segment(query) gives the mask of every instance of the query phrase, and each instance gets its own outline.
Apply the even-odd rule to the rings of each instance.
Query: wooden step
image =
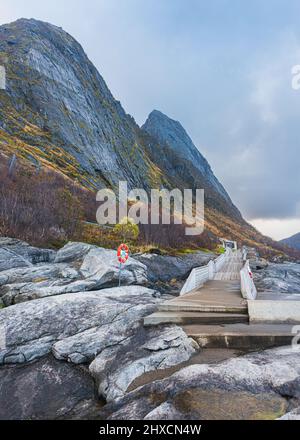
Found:
[[[181,325],[198,324],[207,324],[211,325],[213,324],[238,323],[248,323],[248,315],[244,314],[238,314],[206,312],[163,312],[159,311],[144,318],[144,324],[145,326],[165,324],[168,323],[173,323]]]
[[[192,312],[215,313],[227,314],[226,313],[233,314],[248,314],[248,309],[246,304],[235,305],[231,304],[225,304],[209,302],[202,301],[200,302],[195,301],[185,302],[181,300],[177,302],[173,300],[161,304],[158,308],[158,312]]]
[[[269,348],[277,346],[290,345],[294,336],[292,332],[292,325],[280,324],[242,324],[208,325],[187,325],[183,326],[183,329],[189,337],[192,337],[202,348],[222,348],[245,349],[250,349],[257,350]]]

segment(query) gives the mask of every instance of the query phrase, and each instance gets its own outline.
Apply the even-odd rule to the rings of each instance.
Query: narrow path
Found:
[[[158,307],[158,311],[144,319],[144,325],[157,325],[171,323],[180,325],[189,337],[193,337],[202,348],[259,349],[292,343],[291,325],[249,324],[248,303],[242,296],[241,291],[240,271],[243,267],[242,254],[239,250],[228,255],[222,268],[215,275],[214,279],[206,282],[203,286],[195,289],[183,295],[163,303]]]
[[[242,266],[242,256],[239,251],[232,253],[228,256],[220,272],[216,274],[214,279],[205,283],[203,287],[199,287],[184,295],[165,302],[159,306],[158,311],[144,319],[145,325],[155,325],[172,322],[183,325],[194,324],[216,324],[221,325],[227,323],[243,323],[248,322],[248,315],[247,302],[242,298],[240,288],[239,273]]]
[[[238,252],[233,253],[228,257],[227,257],[224,265],[219,272],[217,272],[214,279],[217,280],[229,281],[230,280],[240,280],[240,271],[243,267],[242,254],[240,251],[236,251]]]

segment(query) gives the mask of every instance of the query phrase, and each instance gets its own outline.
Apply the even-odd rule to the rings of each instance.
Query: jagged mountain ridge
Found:
[[[204,188],[206,197],[206,228],[216,235],[222,235],[240,240],[260,241],[265,242],[265,238],[244,220],[223,187],[214,176],[207,161],[196,148],[181,125],[156,111],[152,112],[141,130],[132,117],[126,113],[120,103],[114,98],[103,79],[91,62],[78,42],[62,29],[51,24],[31,19],[21,19],[0,27],[0,65],[5,65],[7,78],[7,90],[0,90],[0,152],[9,158],[13,153],[26,163],[52,169],[90,189],[96,189],[104,186],[115,187],[120,180],[127,180],[129,187],[152,188]],[[163,125],[159,130],[157,121]],[[174,140],[170,139],[172,129]],[[153,125],[153,116],[156,121]],[[168,128],[166,137],[166,124]]]
[[[147,148],[149,156],[154,162],[159,163],[161,168],[165,174],[171,177],[175,185],[181,185],[187,188],[203,188],[205,191],[205,200],[207,206],[214,208],[243,222],[242,216],[239,211],[232,202],[229,195],[213,173],[208,162],[196,147],[187,133],[180,123],[170,118],[159,111],[155,110],[151,112],[142,129],[149,137],[144,143]],[[159,143],[159,149],[156,144]]]
[[[152,136],[156,138],[163,147],[166,146],[170,147],[173,153],[174,153],[182,159],[188,161],[196,167],[200,173],[204,176],[207,182],[225,199],[229,202],[231,202],[230,197],[213,173],[208,162],[195,146],[186,131],[179,122],[174,120],[157,110],[153,110],[148,117],[142,129]]]

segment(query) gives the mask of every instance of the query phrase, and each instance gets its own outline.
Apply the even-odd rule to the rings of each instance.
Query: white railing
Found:
[[[210,260],[208,264],[205,266],[198,267],[192,270],[183,287],[181,290],[180,295],[181,296],[195,289],[203,286],[203,284],[210,280],[214,279],[216,272],[220,271],[224,264],[231,251],[231,250],[227,249],[225,253],[220,255],[219,257],[214,260]]]
[[[257,296],[257,292],[253,278],[253,275],[251,269],[250,270],[249,260],[247,260],[243,268],[240,272],[241,280],[241,292],[244,299],[253,300],[255,300]]]
[[[220,270],[223,266],[226,259],[229,255],[231,251],[228,248],[225,253],[220,255],[218,258],[214,260],[214,261],[216,272],[220,271]]]
[[[243,246],[242,251],[242,256],[243,262],[246,262],[247,258],[248,251],[247,247]]]

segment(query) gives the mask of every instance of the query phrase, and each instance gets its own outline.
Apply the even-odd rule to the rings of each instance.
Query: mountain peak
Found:
[[[162,127],[163,125],[167,130],[168,126],[170,129],[174,129],[176,127],[187,135],[186,131],[180,123],[180,122],[171,118],[162,112],[158,110],[154,109],[149,115],[145,123],[142,128],[144,128],[147,132],[147,127],[148,129],[150,125],[154,126],[158,126]]]
[[[32,31],[36,31],[40,30],[41,31],[46,29],[51,30],[65,32],[62,28],[54,25],[48,22],[43,21],[32,18],[20,18],[15,21],[11,22],[0,27],[22,30],[25,31],[27,30]]]
[[[149,115],[145,123],[142,128],[146,133],[156,139],[161,146],[165,146],[178,156],[179,160],[189,162],[191,166],[198,170],[201,180],[208,183],[227,203],[232,204],[231,200],[224,188],[213,173],[209,164],[204,156],[200,152],[194,144],[192,140],[180,122],[170,118],[159,110],[153,110]],[[165,154],[169,154],[165,148]]]
[[[146,132],[157,139],[159,143],[166,144],[186,159],[195,160],[195,154],[207,167],[207,162],[194,145],[191,139],[181,124],[158,110],[153,110],[149,115],[145,123],[141,128]]]
[[[154,117],[168,120],[172,120],[171,118],[164,113],[159,110],[155,109],[154,108],[150,114],[149,113],[148,119]]]

